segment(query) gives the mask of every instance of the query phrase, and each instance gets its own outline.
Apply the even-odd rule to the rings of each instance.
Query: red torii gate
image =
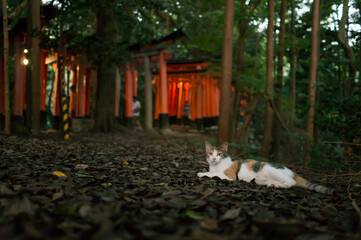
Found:
[[[168,97],[167,63],[167,60],[172,59],[173,55],[167,52],[166,48],[172,44],[176,38],[184,36],[183,32],[180,30],[172,33],[146,46],[140,47],[134,47],[132,51],[133,58],[137,58],[136,67],[144,69],[145,77],[145,99],[144,103],[145,107],[145,128],[148,130],[152,129],[153,122],[152,115],[152,87],[151,64],[160,63],[157,67],[159,71],[159,79],[157,87],[157,91],[160,97],[156,99],[156,104],[158,107],[157,115],[155,119],[158,123],[160,129],[164,130],[169,129]],[[126,84],[125,88],[126,92],[126,118],[128,119],[128,123],[132,124],[132,94],[130,93],[136,92],[136,88],[134,85],[134,81],[130,72],[134,72],[133,68],[128,64],[125,71],[126,80]]]
[[[24,114],[26,110],[25,102],[26,90],[26,73],[25,69],[27,64],[25,43],[26,33],[27,19],[21,18],[9,32],[10,42],[14,42],[14,45],[10,45],[10,50],[14,56],[15,63],[14,82],[13,95],[12,127],[15,132],[23,132],[24,126]],[[45,102],[46,94],[47,72],[45,61],[48,51],[44,49],[41,49],[40,56],[40,128],[46,128],[46,113]],[[4,68],[3,63],[3,57],[0,53],[0,129],[4,128],[4,83],[3,72]],[[57,12],[54,6],[50,5],[44,5],[40,7],[42,12],[41,21],[41,26],[43,26],[44,22],[48,21],[56,16]]]
[[[67,51],[67,55],[65,65],[72,74],[70,87],[69,106],[69,111],[71,119],[78,118],[89,118],[91,111],[90,101],[91,97],[91,79],[94,74],[91,69],[90,64],[80,56],[75,57],[71,53],[71,51]],[[52,68],[56,71],[55,76],[55,85],[54,96],[53,117],[54,123],[59,122],[59,110],[58,83],[58,67],[56,62],[57,58],[57,53],[53,53],[52,55],[46,58],[45,64],[52,64]],[[55,128],[57,128],[56,124],[55,124]]]
[[[218,81],[218,74],[207,72],[207,68],[211,63],[205,59],[196,59],[194,60],[169,60],[167,63],[168,89],[168,110],[171,124],[182,123],[182,118],[190,118],[192,128],[202,129],[202,125],[205,127],[209,127],[217,125],[217,120],[219,113],[219,98],[220,94]],[[190,106],[190,112],[189,116],[184,116],[184,106]],[[156,101],[154,118],[156,119],[157,114],[160,107]],[[152,74],[156,79],[156,86],[159,81],[158,72]],[[160,99],[159,90],[156,93],[156,100]]]

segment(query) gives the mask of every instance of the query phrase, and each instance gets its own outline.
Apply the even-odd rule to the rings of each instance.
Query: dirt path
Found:
[[[359,217],[349,197],[348,190],[357,205],[361,206],[361,186],[360,179],[349,175],[335,177],[295,166],[290,166],[301,175],[317,183],[335,187],[339,193],[332,197],[298,188],[282,190],[269,189],[252,183],[223,181],[219,179],[197,179],[196,173],[205,170],[202,141],[195,138],[182,138],[176,135],[163,137],[139,133],[132,135],[121,133],[95,134],[72,136],[71,141],[63,141],[52,135],[45,135],[37,139],[12,136],[10,137],[0,136],[0,239],[177,239],[356,239],[356,234],[360,229]],[[53,171],[59,171],[70,176],[65,178],[52,175]]]

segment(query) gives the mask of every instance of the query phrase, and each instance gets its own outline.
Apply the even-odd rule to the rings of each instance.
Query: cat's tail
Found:
[[[324,186],[312,183],[302,177],[297,174],[295,174],[294,179],[296,181],[296,185],[294,186],[298,186],[307,189],[313,190],[318,192],[321,193],[332,195],[334,194],[335,190],[333,189],[328,188]]]

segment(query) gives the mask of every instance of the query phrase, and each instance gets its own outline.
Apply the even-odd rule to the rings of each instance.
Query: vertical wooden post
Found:
[[[76,107],[77,109],[77,91],[76,93],[77,86],[78,68],[79,67],[75,66],[72,69],[73,73],[72,76],[72,80],[70,90],[71,88],[70,105],[70,116],[73,118],[77,116]]]
[[[133,70],[132,74],[133,82],[133,96],[137,97],[137,91],[138,89],[137,90],[138,83],[137,85],[138,81],[138,72],[137,70]]]
[[[196,110],[197,90],[196,92],[197,87],[194,80],[194,75],[191,76],[190,95],[190,105],[191,109],[190,113],[191,127],[194,128],[195,128],[196,112],[197,108]]]
[[[167,66],[165,56],[165,49],[160,50],[160,57],[159,61],[160,65],[160,69],[159,73],[160,77],[160,106],[159,121],[159,125],[160,129],[168,129],[169,127],[168,105],[168,89],[167,70]]]
[[[32,112],[31,110],[32,116],[32,132],[34,135],[38,135],[40,131],[40,48],[39,43],[40,45],[40,39],[36,33],[31,40],[32,44],[31,55],[32,75],[31,77],[32,81]],[[40,0],[33,0],[32,7],[32,27],[33,31],[40,31]]]
[[[178,89],[179,87],[178,96],[178,103],[177,118],[178,120],[181,119],[182,115],[182,110],[183,110],[182,108],[183,104],[182,104],[184,100],[183,99],[183,82],[179,82],[177,85]]]
[[[155,105],[154,118],[155,120],[159,120],[160,104],[160,80],[158,75],[156,78],[156,90]]]
[[[202,82],[202,119],[203,125],[204,127],[208,127],[207,120],[207,104],[206,83],[206,77],[203,77]]]
[[[24,66],[23,64],[24,56],[23,52],[21,48],[22,42],[22,40],[20,36],[16,36],[15,39],[15,68],[14,75],[15,73],[14,84],[14,90],[13,94],[14,96],[13,111],[13,115],[15,116],[17,122],[20,117],[22,122],[23,120],[23,105],[24,83]]]
[[[48,74],[47,69],[47,65],[45,64],[45,60],[47,56],[48,52],[44,50],[41,50],[40,59],[40,127],[44,129],[45,128],[46,128],[47,121],[46,108],[46,92],[47,76]]]
[[[213,122],[213,98],[213,86],[211,77],[208,77],[207,80],[207,94],[208,110],[210,126],[212,126],[216,123]]]
[[[177,89],[178,78],[176,78],[176,82],[175,80],[172,84],[172,109],[171,116],[176,116],[177,114],[177,99],[178,87]]]
[[[191,114],[191,120],[193,123],[196,119],[196,97],[197,95],[196,90],[196,86],[193,81],[194,76],[192,76],[192,80],[190,93],[189,92],[190,97],[188,98],[190,98]]]
[[[205,94],[206,92],[206,111],[207,123],[207,127],[211,127],[212,125],[211,107],[212,101],[210,80],[209,76],[207,76],[205,81],[206,89]]]
[[[168,113],[170,118],[172,115],[172,109],[173,103],[172,101],[173,97],[172,93],[173,95],[172,88],[173,90],[173,85],[171,81],[171,77],[170,80],[168,83],[168,91],[169,89],[168,96]]]
[[[121,79],[119,70],[117,67],[116,74],[116,80],[115,97],[115,117],[119,118],[120,99],[121,91],[120,93],[121,89]]]
[[[127,121],[127,125],[131,128],[134,127],[133,118],[132,103],[133,105],[133,80],[131,71],[129,65],[126,65],[125,76],[125,105],[126,103],[125,113]]]
[[[91,81],[90,79],[91,85],[91,91],[92,101],[93,99],[91,106],[91,110],[92,116],[94,119],[94,114],[96,103],[97,90],[98,82],[98,73],[96,69],[91,68]]]
[[[203,118],[202,109],[202,104],[203,106],[202,99],[202,85],[199,81],[197,88],[197,92],[196,109],[196,120],[197,130],[202,130],[202,116]]]
[[[9,49],[8,30],[7,11],[6,0],[2,0],[3,24],[3,31],[4,37],[3,35],[4,42],[3,40],[4,48],[4,53],[3,58],[4,56],[4,78],[5,106],[5,134],[10,135],[11,127],[10,123],[11,119],[10,112],[10,106],[9,85],[9,71],[8,67]]]
[[[77,106],[77,116],[80,117],[84,117],[84,102],[85,96],[84,81],[85,69],[83,64],[80,64],[79,66],[77,82],[77,93],[78,97]]]
[[[172,103],[173,105],[172,98],[172,93],[173,85],[171,81],[171,78],[170,81],[168,83],[168,88],[169,92],[168,95],[168,112],[170,118],[172,115]]]
[[[144,95],[145,115],[145,128],[146,130],[150,130],[153,128],[152,109],[153,104],[152,103],[152,80],[150,66],[150,60],[148,56],[145,56],[144,60],[145,68],[145,73],[144,71],[145,77],[145,91]]]
[[[84,111],[84,116],[89,117],[90,117],[90,98],[91,90],[90,85],[91,73],[91,69],[89,68],[87,68],[85,72],[85,83],[86,81],[85,88]]]
[[[55,125],[55,129],[59,129],[59,119],[60,115],[59,100],[59,93],[58,89],[59,83],[58,85],[59,77],[59,70],[57,64],[52,65],[55,66],[56,66],[55,80],[54,82],[55,86],[54,90],[54,98],[53,103],[54,101],[53,112],[53,121]]]

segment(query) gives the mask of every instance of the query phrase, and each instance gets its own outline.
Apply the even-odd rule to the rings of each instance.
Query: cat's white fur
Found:
[[[268,165],[265,165],[261,171],[255,172],[248,166],[249,162],[243,162],[240,167],[238,174],[238,179],[248,182],[251,182],[254,178],[257,185],[267,185],[267,187],[285,188],[289,188],[297,184],[294,179],[295,173],[286,167],[282,169],[278,169]],[[222,179],[233,180],[226,175],[225,174],[225,170],[229,169],[233,162],[229,156],[223,159],[217,155],[217,151],[213,150],[212,154],[206,158],[209,165],[209,172],[200,172],[196,175],[199,177],[218,177]],[[206,144],[207,152],[211,146]],[[225,149],[227,152],[228,145],[229,144],[225,144]]]
[[[248,169],[246,165],[248,163],[243,163],[238,174],[238,178],[244,181],[249,182],[255,179],[256,184],[261,185],[267,185],[267,187],[285,188],[289,188],[297,184],[294,178],[294,173],[288,168],[284,167],[284,169],[277,169],[269,165],[265,165],[262,170],[256,173],[253,171]]]
[[[228,143],[226,142],[220,146],[220,150],[218,150],[207,142],[205,144],[206,148],[207,158],[209,165],[209,172],[203,172],[197,173],[198,177],[211,177],[209,178],[217,177],[228,180],[236,180],[236,178],[248,182],[255,180],[256,184],[261,185],[266,185],[267,187],[284,188],[289,188],[293,186],[301,187],[307,189],[314,190],[321,193],[331,194],[335,193],[334,189],[329,189],[321,185],[311,183],[283,165],[275,163],[265,163],[250,159],[241,161],[233,161],[230,157],[226,157],[226,153],[228,149]]]

